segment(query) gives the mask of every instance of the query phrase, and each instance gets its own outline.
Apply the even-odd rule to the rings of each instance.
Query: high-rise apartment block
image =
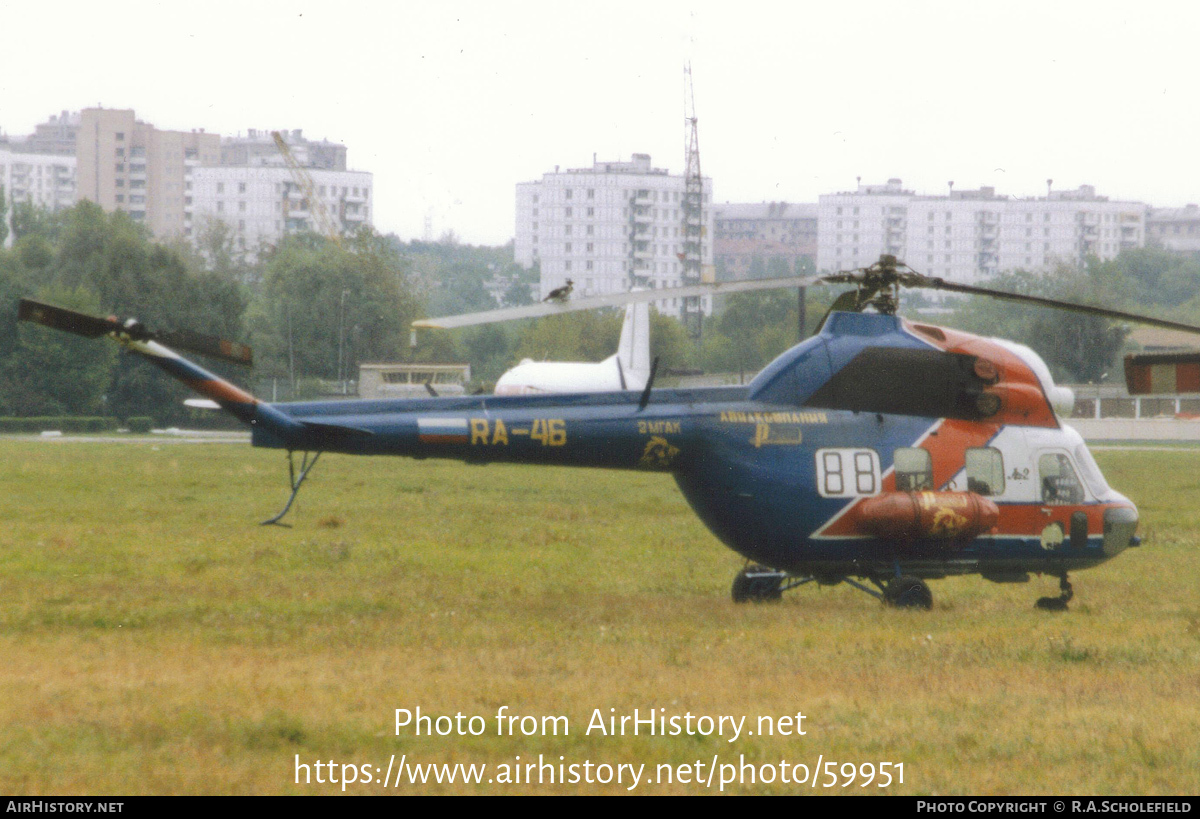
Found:
[[[346,147],[325,141],[305,140],[300,130],[283,132],[291,153],[313,184],[316,201],[312,201],[286,166],[270,132],[250,130],[246,136],[224,138],[203,132],[162,131],[136,119],[134,111],[96,108],[81,111],[76,138],[78,198],[93,200],[109,211],[125,211],[135,220],[146,225],[157,238],[181,237],[194,241],[212,220],[224,221],[237,248],[249,252],[279,241],[285,234],[318,229],[317,207],[323,207],[337,230],[348,232],[371,222],[372,174],[346,170]]]
[[[74,156],[15,152],[0,144],[0,188],[4,192],[6,218],[11,220],[13,207],[24,204],[50,211],[56,211],[72,206],[75,200],[76,162]],[[7,242],[11,244],[11,231]]]
[[[162,131],[136,119],[133,110],[92,108],[82,110],[77,138],[77,198],[93,201],[107,211],[124,211],[136,222],[145,224],[156,238],[189,237],[191,220],[190,189],[192,170],[203,164],[216,164],[221,156],[219,135],[196,132]]]
[[[317,201],[311,202],[282,161],[265,162],[261,165],[197,167],[192,176],[192,220],[194,236],[198,239],[215,219],[227,225],[236,249],[248,253],[278,242],[286,234],[309,230],[320,233],[320,221],[316,215],[316,207],[323,207],[339,231],[347,234],[360,226],[370,224],[372,175],[364,172],[308,169]]]
[[[969,284],[1010,269],[1049,273],[1058,263],[1081,264],[1090,256],[1111,260],[1123,249],[1144,247],[1147,206],[1136,202],[1113,202],[1096,194],[1094,187],[1085,185],[1071,191],[1049,191],[1045,197],[1021,199],[997,195],[992,187],[951,192],[946,196],[920,196],[903,188],[900,179],[890,179],[886,185],[859,185],[858,191],[819,196],[818,270],[831,272],[868,266],[885,253],[896,256],[923,273]]]
[[[814,204],[798,204],[783,202],[757,204],[727,204],[713,206],[715,230],[714,243],[714,257],[718,277],[729,281],[763,276],[773,272],[792,274],[802,270],[806,263],[815,265],[818,233],[818,206]]]
[[[47,122],[38,125],[33,135],[14,137],[0,134],[0,191],[4,195],[0,207],[9,229],[4,243],[10,247],[14,239],[11,229],[14,207],[25,205],[54,212],[72,206],[75,202],[76,178],[75,137],[80,115],[63,112],[61,117],[51,116]]]
[[[16,152],[65,156],[74,158],[76,153],[76,139],[80,121],[80,113],[63,111],[60,116],[51,115],[48,120],[35,126],[35,131],[32,135],[17,137],[0,137],[0,149],[8,148]]]
[[[1193,256],[1200,256],[1200,206],[1189,204],[1182,208],[1155,208],[1148,213],[1146,226],[1148,241],[1167,250],[1178,253]]]
[[[263,130],[250,129],[245,136],[225,137],[221,143],[221,166],[247,166],[278,165],[282,163],[272,132]],[[311,140],[304,137],[301,129],[281,132],[281,135],[299,164],[307,168],[326,170],[347,170],[347,146],[323,140]]]
[[[578,295],[596,295],[628,291],[631,287],[666,288],[684,285],[684,216],[681,201],[685,193],[685,178],[654,167],[648,154],[634,154],[630,162],[594,162],[593,167],[545,173],[541,180],[516,185],[515,261],[527,268],[540,264],[542,297],[571,280]],[[705,177],[702,190],[700,254],[701,270],[712,270],[712,181]],[[654,304],[661,313],[679,316],[679,299],[664,300]],[[706,313],[711,311],[711,298],[705,297],[701,306]]]

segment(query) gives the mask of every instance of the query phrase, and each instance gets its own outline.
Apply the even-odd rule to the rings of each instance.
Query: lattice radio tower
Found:
[[[683,265],[683,282],[684,286],[702,283],[702,242],[704,238],[704,225],[703,178],[701,172],[697,122],[695,108],[691,66],[689,61],[685,66],[684,108],[685,138],[685,187],[682,205],[682,225],[683,251],[680,255]],[[681,320],[693,337],[698,339],[701,334],[703,318],[703,306],[701,297],[684,298],[681,313]]]

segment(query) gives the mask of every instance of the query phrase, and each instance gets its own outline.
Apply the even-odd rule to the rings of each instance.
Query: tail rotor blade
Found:
[[[124,341],[157,341],[167,346],[246,366],[252,365],[252,352],[250,347],[213,336],[182,330],[157,333],[149,331],[139,322],[133,320],[123,323],[115,318],[104,318],[28,299],[22,299],[19,304],[18,319],[86,337],[93,338],[116,333]]]
[[[100,337],[120,329],[120,323],[114,319],[99,317],[23,298],[19,303],[18,319],[38,324],[63,331],[90,338]]]

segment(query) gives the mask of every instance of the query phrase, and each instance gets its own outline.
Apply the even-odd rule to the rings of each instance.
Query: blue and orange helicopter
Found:
[[[1070,411],[1071,391],[1055,385],[1045,364],[1030,348],[897,317],[901,286],[983,295],[1195,332],[1197,327],[1115,311],[948,282],[916,272],[887,255],[868,268],[809,280],[854,286],[835,300],[818,333],[782,354],[745,386],[698,389],[653,389],[656,360],[643,390],[597,393],[266,403],[178,355],[171,347],[248,364],[251,352],[243,346],[192,333],[153,333],[134,320],[96,317],[25,299],[18,318],[88,337],[109,336],[250,426],[252,445],[287,450],[291,491],[282,512],[264,523],[279,523],[323,452],[669,472],[696,513],[722,542],[748,560],[731,587],[735,602],[770,600],[805,583],[849,584],[896,607],[931,608],[930,579],[974,573],[994,582],[1024,582],[1034,573],[1060,578],[1060,595],[1038,600],[1043,609],[1065,609],[1073,593],[1067,574],[1103,563],[1138,543],[1136,505],[1108,485],[1079,434],[1060,420]],[[1193,365],[1133,358],[1125,363],[1131,388],[1150,387],[1149,369]],[[649,291],[640,298],[663,298],[665,291]],[[568,309],[592,306],[582,299]]]

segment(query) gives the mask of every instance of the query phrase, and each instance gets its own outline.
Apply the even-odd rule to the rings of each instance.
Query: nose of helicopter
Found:
[[[1140,545],[1140,539],[1135,534],[1138,521],[1138,512],[1135,506],[1130,502],[1126,501],[1128,505],[1114,506],[1105,510],[1102,549],[1105,555],[1111,557],[1117,555],[1127,547]]]

